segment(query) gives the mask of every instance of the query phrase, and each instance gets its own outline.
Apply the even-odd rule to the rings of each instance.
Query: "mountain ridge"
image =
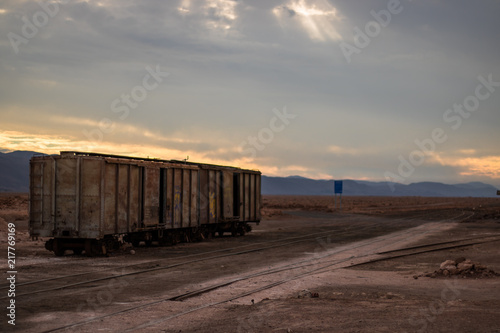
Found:
[[[497,189],[493,186],[480,182],[473,182],[450,185],[437,182],[422,182],[407,184],[346,179],[343,183],[343,194],[355,196],[410,196],[461,197],[495,197]],[[316,180],[296,175],[285,177],[274,177],[262,175],[261,193],[265,195],[334,195],[333,180]],[[29,161],[33,155],[44,155],[40,152],[26,151],[0,152],[0,192],[29,192]]]
[[[29,151],[15,151],[7,153],[0,152],[0,192],[29,192],[29,161],[33,155],[41,153]]]
[[[480,182],[475,182],[455,184],[446,184],[438,182],[421,182],[406,184],[383,182],[360,181],[347,179],[343,181],[343,195],[358,196],[415,196],[438,197],[496,197],[497,190],[494,186]],[[317,180],[300,177],[272,177],[262,175],[262,194],[267,195],[334,195],[334,180]]]

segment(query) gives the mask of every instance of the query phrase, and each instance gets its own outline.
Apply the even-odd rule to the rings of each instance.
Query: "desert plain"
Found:
[[[216,237],[197,243],[183,243],[165,247],[125,246],[107,256],[88,257],[67,252],[61,258],[44,249],[45,239],[32,239],[29,234],[28,195],[21,193],[0,193],[0,244],[4,257],[0,265],[4,276],[0,296],[2,312],[1,331],[26,332],[487,332],[500,332],[500,263],[500,198],[356,197],[343,197],[341,210],[332,196],[262,196],[262,221],[243,237]],[[15,290],[15,326],[8,323],[9,292],[7,257],[8,223],[15,224],[15,264],[17,272]],[[442,266],[448,260],[455,262],[456,271],[449,265]],[[466,269],[458,270],[465,262],[469,263]]]

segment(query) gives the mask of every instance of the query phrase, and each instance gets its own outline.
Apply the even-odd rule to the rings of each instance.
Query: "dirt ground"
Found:
[[[0,331],[40,332],[51,331],[82,332],[94,331],[115,332],[135,331],[140,332],[500,332],[500,277],[472,274],[430,277],[425,275],[439,270],[441,262],[465,258],[500,273],[500,240],[366,263],[381,256],[381,252],[433,243],[500,235],[500,198],[343,197],[341,210],[335,209],[333,197],[311,196],[263,196],[262,223],[244,237],[225,237],[167,247],[125,247],[107,257],[89,258],[68,253],[59,258],[44,249],[45,239],[31,240],[28,233],[28,195],[2,193],[0,197],[0,246],[5,256],[0,265],[4,275],[0,293],[0,303],[4,312]],[[16,225],[16,326],[8,325],[7,242],[8,222]],[[77,274],[81,275],[29,285],[23,283]],[[205,292],[178,300],[172,298],[204,288]],[[138,275],[138,270],[149,270]],[[128,274],[111,279],[107,277]]]

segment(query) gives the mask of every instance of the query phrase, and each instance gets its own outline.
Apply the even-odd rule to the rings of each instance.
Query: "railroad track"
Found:
[[[129,265],[124,265],[96,271],[72,274],[37,280],[18,283],[17,286],[22,286],[37,285],[48,282],[57,283],[57,286],[49,287],[23,293],[16,294],[19,297],[65,289],[87,284],[140,274],[168,269],[208,260],[213,260],[229,256],[239,255],[305,242],[315,239],[323,235],[326,237],[333,235],[337,237],[347,234],[354,228],[358,231],[371,229],[371,227],[363,226],[364,222],[350,225],[342,231],[331,230],[308,234],[309,235],[300,236],[249,244],[231,248],[222,249],[179,257],[173,260],[193,258],[191,260],[158,266],[161,262],[172,261],[171,258],[162,259]],[[63,283],[64,280],[80,277],[103,274],[110,271],[111,275],[77,282]],[[151,266],[152,264],[159,267],[144,269],[118,274],[115,272],[142,266]],[[258,246],[260,245],[267,245],[264,247],[259,247],[246,250],[240,250],[244,248]],[[8,288],[8,284],[2,284],[0,290]],[[463,213],[453,218],[454,220],[462,217]],[[391,223],[396,224],[400,223],[397,219]],[[220,255],[210,256],[217,253],[224,253]],[[268,245],[272,243],[277,243],[279,244]],[[3,296],[0,300],[8,297]]]
[[[131,328],[124,330],[124,332],[131,332],[150,327],[181,316],[210,307],[230,302],[269,289],[273,288],[282,284],[308,276],[328,271],[339,269],[345,269],[368,264],[379,261],[394,259],[405,256],[414,255],[435,251],[475,245],[489,242],[500,241],[500,235],[494,238],[490,237],[486,240],[478,240],[482,237],[478,237],[477,241],[465,244],[449,245],[452,243],[460,243],[465,240],[448,241],[444,247],[442,243],[435,243],[419,246],[420,250],[415,251],[413,247],[386,252],[394,252],[414,250],[410,253],[389,255],[382,258],[366,260],[370,254],[353,257],[349,257],[342,260],[335,260],[325,263],[321,266],[316,268],[312,268],[306,272],[293,275],[284,279],[279,280],[226,299],[192,308],[188,310],[163,318],[153,320]],[[232,282],[228,282],[206,288],[155,302],[151,305],[162,303],[168,301],[180,301],[203,294],[210,291],[259,276],[282,272],[288,268],[282,268],[241,278]],[[360,260],[363,262],[338,267],[334,267],[353,260]],[[313,264],[306,264],[301,266],[289,268],[288,269],[296,269],[315,265]],[[147,304],[136,308],[151,306]],[[101,317],[102,320],[110,315]],[[424,249],[427,247],[432,247],[432,249]],[[122,311],[119,313],[124,313],[128,311]]]
[[[169,258],[165,259],[156,260],[130,265],[124,265],[103,270],[73,274],[44,279],[18,283],[17,286],[27,286],[34,285],[49,284],[49,286],[26,292],[16,294],[17,298],[43,293],[71,288],[97,282],[103,282],[108,280],[126,277],[158,271],[165,270],[209,260],[215,260],[226,257],[247,254],[310,241],[323,237],[327,237],[331,236],[340,237],[351,232],[354,228],[358,231],[363,230],[369,230],[376,227],[362,226],[363,222],[351,225],[342,231],[335,230],[331,230],[313,233],[305,235],[273,240],[206,252],[184,256],[173,260]],[[83,281],[73,282],[69,279],[85,277],[86,276],[92,276],[92,278]],[[165,265],[157,266],[162,262],[168,261],[172,262],[181,259],[188,259],[189,258],[193,259],[179,262],[169,263]],[[152,265],[156,266],[151,268],[132,270],[141,266],[150,266]],[[109,275],[96,278],[95,275],[100,275],[108,271]],[[0,289],[8,289],[8,285],[4,284]],[[2,296],[0,300],[8,297]],[[122,273],[115,274],[120,270]],[[125,269],[130,271],[124,273]],[[70,281],[65,283],[66,279]],[[251,249],[244,249],[249,247]]]
[[[71,287],[87,283],[95,282],[137,274],[176,267],[201,261],[221,258],[226,256],[244,254],[262,250],[272,248],[308,241],[321,235],[329,235],[333,233],[337,236],[341,236],[362,225],[362,223],[349,226],[341,232],[331,230],[308,234],[309,235],[299,236],[282,239],[272,240],[264,242],[248,244],[236,247],[221,249],[179,257],[173,260],[192,258],[197,258],[188,261],[147,269],[140,270],[123,274],[114,274],[110,276],[97,279],[93,279],[75,284],[69,284],[47,289],[20,294],[17,296],[29,295],[37,293],[62,289]],[[129,269],[135,267],[155,265],[167,261],[172,261],[172,258],[166,258],[129,265],[125,265],[103,269],[97,271],[87,272],[65,275],[49,278],[24,282],[17,283],[17,287],[56,281],[59,282],[66,279],[90,275],[101,274],[104,272],[115,272],[119,270]],[[265,244],[275,243],[276,242],[289,242],[284,244],[277,244],[273,246],[239,251],[244,248]],[[461,214],[452,218],[451,220],[461,219],[465,212],[462,212]],[[10,288],[8,284],[1,284],[0,289],[1,290]],[[213,253],[230,252],[217,256],[209,256]],[[357,231],[370,228],[363,226]],[[469,213],[471,215],[463,219],[470,218],[475,212]],[[417,218],[411,217],[411,221]],[[1,300],[7,297],[0,297]],[[427,216],[431,215],[427,213]]]
[[[50,332],[73,328],[109,318],[142,308],[155,306],[168,301],[180,301],[207,293],[214,290],[238,283],[245,283],[252,286],[251,280],[265,275],[270,276],[276,276],[276,280],[272,282],[230,297],[223,300],[200,306],[139,325],[128,330],[131,331],[149,327],[174,318],[212,306],[218,305],[250,295],[306,276],[328,270],[343,268],[347,268],[382,260],[387,260],[403,256],[412,255],[421,253],[477,244],[500,240],[500,235],[470,238],[424,245],[388,251],[378,251],[376,247],[382,248],[388,245],[379,245],[396,236],[389,235],[365,241],[358,245],[343,247],[312,258],[308,258],[284,265],[241,276],[229,278],[220,283],[208,286],[186,293],[175,295],[169,295],[168,297],[85,320],[80,322],[48,330]],[[374,247],[364,254],[348,256],[349,251],[372,245]],[[407,230],[396,234],[400,237],[404,236],[408,238],[416,236],[413,230]],[[341,254],[348,255],[341,259],[329,257]],[[283,279],[279,273],[291,272],[289,276]],[[420,234],[431,232],[424,228]],[[463,217],[463,212],[455,218]]]

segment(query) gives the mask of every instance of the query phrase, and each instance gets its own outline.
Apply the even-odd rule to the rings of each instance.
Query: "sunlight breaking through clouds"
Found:
[[[221,30],[223,31],[231,29],[238,16],[236,12],[237,1],[231,0],[205,0],[203,6],[201,6],[204,15],[207,19],[206,24],[208,28],[215,30]],[[195,9],[193,5],[190,0],[182,0],[180,5],[177,9],[181,15],[191,15]]]
[[[192,0],[182,0],[180,6],[177,8],[180,13],[182,14],[186,14],[190,13],[191,1]]]
[[[291,0],[273,9],[273,14],[277,17],[280,22],[281,26],[285,29],[294,24],[298,21],[302,27],[308,34],[311,39],[321,41],[336,41],[342,39],[341,35],[338,32],[336,26],[340,21],[340,17],[336,8],[331,5],[328,1],[322,0]]]

